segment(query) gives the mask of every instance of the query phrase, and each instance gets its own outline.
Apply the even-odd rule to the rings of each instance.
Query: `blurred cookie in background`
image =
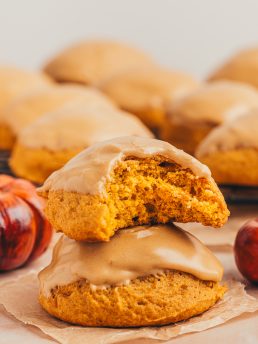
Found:
[[[62,167],[70,159],[84,149],[97,142],[123,136],[133,136],[152,137],[152,134],[137,117],[123,111],[95,102],[95,104],[84,101],[77,101],[42,117],[35,121],[20,132],[11,156],[10,163],[13,172],[17,175],[38,183],[42,183],[52,172]]]
[[[168,111],[166,122],[161,132],[162,139],[167,141],[179,148],[193,155],[199,143],[208,135],[211,130],[225,121],[231,119],[236,118],[247,111],[254,107],[258,107],[258,92],[254,87],[241,83],[226,81],[219,81],[209,84],[203,84],[200,88],[172,103]]]
[[[114,106],[111,101],[97,90],[92,88],[79,85],[57,85],[35,90],[17,98],[1,111],[0,112],[0,149],[11,150],[18,134],[22,129],[39,117],[46,113],[46,112],[53,111],[75,100],[83,100],[88,104],[97,103],[108,107],[112,107]]]
[[[44,68],[44,71],[54,79],[59,82],[71,82],[89,85],[90,84],[96,84],[118,73],[136,66],[141,65],[152,64],[152,59],[147,54],[136,48],[126,44],[109,40],[90,40],[78,43],[69,47],[55,56],[48,62]]]
[[[226,62],[215,71],[208,79],[209,81],[220,80],[222,79],[227,80],[238,81],[250,84],[257,88],[258,88],[258,47],[253,47],[255,48],[246,49],[239,52],[233,56]]]
[[[254,186],[258,186],[258,109],[254,109],[234,120],[229,121],[211,131],[209,135],[205,138],[197,149],[196,156],[211,169],[212,174],[217,183],[221,184]]]
[[[159,137],[160,128],[164,125],[167,104],[173,102],[179,97],[188,93],[198,87],[198,82],[190,75],[180,72],[167,69],[152,65],[153,66],[138,67],[117,75],[107,80],[100,85],[100,89],[114,101],[119,107],[136,115]]]
[[[34,72],[25,70],[12,66],[5,66],[1,65],[0,68],[0,114],[7,105],[16,98],[29,91],[40,88],[48,86],[51,84],[51,80],[45,74],[38,72]],[[9,144],[8,137],[6,137],[5,132],[1,126],[1,114],[0,117],[0,145],[5,149]]]

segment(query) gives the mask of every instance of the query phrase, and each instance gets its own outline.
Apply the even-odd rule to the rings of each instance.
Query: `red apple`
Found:
[[[235,261],[238,268],[241,273],[245,278],[254,283],[258,283],[258,217],[257,219],[251,220],[244,224],[240,229],[236,237],[234,247]]]

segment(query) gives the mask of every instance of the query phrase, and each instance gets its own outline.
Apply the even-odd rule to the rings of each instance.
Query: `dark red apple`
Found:
[[[239,231],[236,237],[234,247],[235,261],[238,268],[241,273],[245,278],[254,283],[258,283],[258,218],[249,221],[242,226]]]

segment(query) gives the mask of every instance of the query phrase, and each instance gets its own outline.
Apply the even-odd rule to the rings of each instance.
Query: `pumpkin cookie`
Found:
[[[42,73],[31,72],[9,66],[0,66],[0,149],[8,149],[10,144],[10,139],[6,127],[3,117],[4,110],[8,104],[18,97],[32,90],[49,86],[51,83],[50,79]]]
[[[202,313],[214,305],[225,294],[226,288],[219,284],[223,274],[223,268],[215,256],[198,240],[190,234],[173,225],[168,226],[161,225],[148,227],[142,226],[120,231],[107,243],[87,243],[77,242],[66,237],[62,236],[54,249],[52,263],[39,274],[40,286],[40,294],[39,301],[45,310],[56,317],[71,323],[90,326],[133,327],[137,326],[162,325],[187,319],[195,315]]]
[[[91,41],[85,41],[68,48],[50,60],[44,68],[45,72],[59,82],[70,82],[84,84],[96,84],[116,74],[133,67],[140,65],[152,64],[152,62],[149,56],[137,49],[128,45],[113,41],[105,40],[95,40]]]
[[[222,79],[227,80],[237,81],[246,83],[258,88],[258,47],[253,48],[244,50],[236,54],[220,67],[209,77],[209,81],[220,80]]]
[[[208,168],[187,154],[177,149],[168,143],[154,139],[135,137],[122,137],[97,144],[85,150],[68,162],[63,168],[53,173],[39,190],[39,194],[47,199],[46,214],[54,228],[77,240],[109,240],[113,233],[118,229],[140,224],[178,222],[199,222],[208,226],[220,227],[226,222],[229,213],[223,197],[211,176]]]
[[[149,66],[132,69],[111,78],[102,83],[100,87],[118,106],[125,110],[135,114],[150,128],[158,135],[161,127],[164,125],[166,112],[167,108],[167,104],[172,102],[177,98],[196,88],[198,84],[194,78],[188,75],[183,73],[162,68],[155,66]]]
[[[232,184],[241,185],[258,186],[258,110],[254,109],[246,114],[236,119],[236,120],[227,122],[216,128],[205,138],[197,149],[196,156],[203,162],[209,166],[216,181],[221,184]]]
[[[69,160],[84,149],[97,142],[121,136],[133,135],[147,137],[152,137],[151,132],[142,124],[138,118],[128,113],[124,112],[100,102],[91,103],[91,98],[90,101],[79,101],[43,116],[21,131],[18,138],[11,155],[10,164],[12,170],[16,175],[21,176],[37,183],[42,183],[51,173],[60,168]]]
[[[177,147],[193,155],[198,145],[212,129],[227,120],[235,118],[253,107],[258,106],[258,93],[255,88],[245,84],[226,81],[219,81],[210,84],[206,84],[172,104],[168,112],[167,120],[162,130],[161,135],[162,139],[167,141],[173,144]]]
[[[95,89],[78,85],[62,85],[58,86],[54,86],[38,90],[36,90],[18,98],[2,111],[0,130],[0,148],[11,149],[15,142],[17,136],[20,131],[29,124],[47,112],[54,111],[64,105],[77,100],[81,100],[88,104],[96,103],[108,107],[113,107],[113,104],[103,95]]]

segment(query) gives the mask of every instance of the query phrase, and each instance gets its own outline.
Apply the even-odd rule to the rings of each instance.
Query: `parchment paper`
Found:
[[[55,319],[42,310],[37,300],[38,290],[37,274],[33,273],[22,277],[16,281],[10,282],[0,289],[0,302],[8,312],[24,323],[36,326],[49,336],[63,344],[79,344],[83,343],[100,344],[117,343],[121,341],[143,338],[166,340],[185,334],[193,332],[198,332],[221,324],[245,312],[253,312],[258,310],[258,300],[246,294],[242,283],[232,280],[227,282],[229,289],[223,300],[217,303],[213,308],[199,316],[193,318],[187,321],[172,325],[160,327],[155,327],[132,329],[89,328],[85,328],[78,326],[74,326]]]

